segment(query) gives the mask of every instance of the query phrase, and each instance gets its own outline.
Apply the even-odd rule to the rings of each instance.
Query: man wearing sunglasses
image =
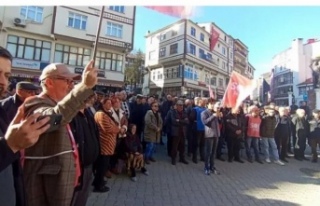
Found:
[[[18,82],[16,85],[16,94],[0,101],[0,106],[6,111],[8,120],[10,122],[12,121],[17,112],[19,107],[21,106],[25,99],[29,97],[34,96],[39,88],[33,84],[29,82]]]

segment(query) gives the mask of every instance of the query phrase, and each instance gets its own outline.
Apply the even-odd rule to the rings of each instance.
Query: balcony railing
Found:
[[[242,54],[243,56],[247,57],[247,52],[244,50],[242,50],[237,48],[234,50]]]
[[[246,68],[246,64],[242,62],[238,61],[235,61],[235,64],[238,65],[242,66],[242,67]]]

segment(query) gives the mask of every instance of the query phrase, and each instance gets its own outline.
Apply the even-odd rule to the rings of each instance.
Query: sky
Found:
[[[200,23],[207,22],[214,22],[227,33],[235,38],[239,39],[249,47],[249,61],[256,69],[255,78],[257,78],[262,74],[270,70],[273,56],[289,48],[293,39],[298,38],[303,38],[306,43],[306,39],[316,38],[320,38],[320,25],[319,21],[320,13],[320,6],[291,7],[287,6],[283,7],[274,7],[268,6],[264,7],[246,6],[210,6],[204,7],[196,7],[196,15],[190,18],[192,21]],[[134,48],[145,51],[146,42],[144,37],[148,30],[152,32],[166,26],[179,20],[178,18],[171,17],[146,8],[141,6],[137,6]]]

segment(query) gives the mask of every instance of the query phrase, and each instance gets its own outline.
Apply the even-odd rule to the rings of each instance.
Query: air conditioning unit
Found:
[[[18,18],[14,18],[14,22],[13,22],[15,26],[25,28],[26,26],[26,21],[24,19]]]

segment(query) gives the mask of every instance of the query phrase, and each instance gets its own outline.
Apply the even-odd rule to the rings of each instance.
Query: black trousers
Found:
[[[227,141],[228,153],[228,160],[234,160],[232,159],[239,160],[240,158],[241,141],[241,139],[240,138],[234,137],[228,137]]]
[[[305,157],[304,154],[306,147],[306,137],[305,137],[301,135],[301,136],[295,138],[294,149],[294,157],[297,158],[303,158]]]
[[[287,155],[287,151],[288,147],[287,148],[289,138],[288,134],[287,136],[285,135],[278,135],[280,136],[275,136],[275,140],[277,147],[279,155],[280,160],[281,159],[285,159],[286,155]]]
[[[179,153],[180,160],[184,160],[185,158],[184,154],[185,152],[185,139],[183,135],[178,135],[180,136],[172,136],[172,145],[171,154],[171,158],[174,159],[176,158],[178,151]]]
[[[167,152],[168,156],[171,156],[172,150],[172,137],[170,133],[167,133]]]
[[[195,139],[194,137],[193,146],[193,158],[196,159],[197,159],[197,153],[198,155],[197,150],[199,149],[200,156],[201,160],[204,160],[205,159],[204,150],[204,144],[205,140],[204,135],[204,131],[197,131],[197,135]]]
[[[318,160],[317,147],[318,146],[320,145],[320,139],[318,138],[311,138],[313,139],[309,139],[309,144],[311,148],[312,154],[312,160]]]
[[[82,172],[81,179],[81,184],[80,188],[76,187],[74,192],[72,200],[71,206],[85,206],[87,202],[89,196],[91,183],[92,181],[92,175],[93,171],[92,170],[92,166],[85,166]]]
[[[222,156],[222,150],[224,142],[224,137],[222,136],[220,136],[218,140],[218,143],[216,151],[216,157],[219,158]]]
[[[104,177],[106,173],[110,168],[110,157],[112,156],[106,155],[100,155],[95,165],[95,171],[93,185],[95,188],[99,188],[103,186],[104,186],[105,182],[104,181]]]

